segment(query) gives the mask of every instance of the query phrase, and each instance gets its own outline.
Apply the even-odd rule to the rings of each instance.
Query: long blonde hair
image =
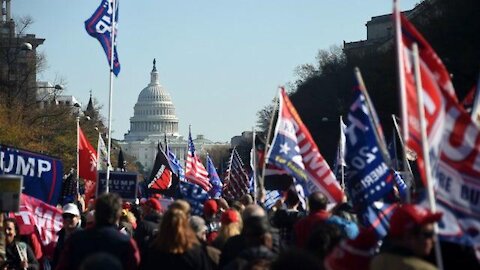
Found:
[[[189,223],[186,213],[182,210],[173,208],[168,210],[164,215],[160,227],[160,229],[153,243],[153,247],[159,251],[177,254],[181,254],[192,248],[195,245],[199,244],[199,242]]]

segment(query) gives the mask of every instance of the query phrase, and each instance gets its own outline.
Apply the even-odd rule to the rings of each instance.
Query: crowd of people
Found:
[[[270,210],[257,203],[247,194],[237,201],[227,201],[222,198],[206,200],[203,205],[203,215],[192,215],[191,207],[186,200],[174,200],[166,207],[156,196],[135,203],[125,202],[115,193],[103,194],[86,207],[71,202],[62,207],[63,227],[58,233],[58,239],[52,257],[42,255],[41,247],[35,237],[20,235],[16,219],[3,217],[3,228],[5,240],[5,257],[0,269],[208,269],[327,269],[331,270],[356,269],[437,269],[432,250],[434,246],[434,224],[441,219],[442,213],[434,213],[417,205],[405,204],[397,207],[391,216],[388,235],[380,240],[374,230],[360,226],[354,210],[347,204],[329,205],[327,198],[320,191],[309,195],[306,209],[302,209],[298,195],[290,189]],[[464,269],[480,269],[478,263],[472,256],[472,251],[463,246],[456,246],[444,260],[445,269],[454,266]]]

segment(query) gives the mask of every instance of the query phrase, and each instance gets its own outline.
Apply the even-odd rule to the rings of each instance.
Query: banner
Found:
[[[57,233],[59,232],[63,225],[62,210],[58,209],[39,200],[24,194],[22,194],[20,198],[20,208],[19,212],[10,214],[10,216],[15,218],[19,226],[21,236],[22,235],[26,235],[34,233],[39,236],[45,255],[49,255],[52,256],[58,237]]]
[[[286,171],[299,181],[311,182],[317,189],[327,196],[330,202],[342,202],[344,194],[328,164],[321,154],[309,131],[300,118],[296,110],[285,92],[284,88],[280,88],[279,99],[279,111],[272,144],[267,154],[267,162],[272,164]]]
[[[137,185],[138,179],[136,173],[115,171],[111,171],[109,175],[109,192],[119,194],[122,199],[127,200],[135,200],[137,197]],[[98,173],[97,190],[97,196],[100,194],[105,193],[106,189],[106,171],[101,171]]]
[[[43,154],[18,149],[0,144],[0,174],[8,174],[21,175],[24,177],[23,182],[23,193],[30,195],[52,205],[56,205],[59,200],[63,174],[63,165],[60,160]]]

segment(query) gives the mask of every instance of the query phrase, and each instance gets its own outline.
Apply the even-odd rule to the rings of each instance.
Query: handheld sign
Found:
[[[111,171],[109,177],[109,192],[113,193],[117,193],[125,200],[135,200],[137,196],[138,180],[136,173],[129,172],[125,172]],[[98,174],[97,189],[96,193],[98,197],[98,195],[106,192],[106,171],[99,171]]]
[[[20,203],[20,197],[23,181],[23,177],[15,175],[0,175],[0,212],[18,212]]]

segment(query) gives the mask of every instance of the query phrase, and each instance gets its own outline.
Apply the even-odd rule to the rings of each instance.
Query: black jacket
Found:
[[[214,269],[212,263],[210,259],[206,253],[204,247],[203,249],[201,245],[197,245],[189,250],[181,254],[177,254],[162,252],[158,251],[151,247],[148,251],[148,255],[146,259],[145,267],[141,269],[175,269],[190,270],[188,269],[197,270],[209,270]]]
[[[35,257],[34,253],[29,245],[23,242],[15,241],[5,246],[6,261],[2,263],[4,264],[0,264],[2,267],[6,266],[6,269],[21,269],[20,266],[21,260],[16,245],[22,246],[26,248],[27,254],[28,270],[35,270],[39,269],[39,264]]]
[[[135,242],[132,238],[122,233],[114,226],[96,226],[93,228],[84,230],[71,235],[68,240],[62,253],[57,268],[58,270],[65,269],[77,269],[84,260],[91,255],[104,252],[114,256],[121,262],[125,270],[132,269],[137,269],[140,261],[140,256],[139,251]]]

